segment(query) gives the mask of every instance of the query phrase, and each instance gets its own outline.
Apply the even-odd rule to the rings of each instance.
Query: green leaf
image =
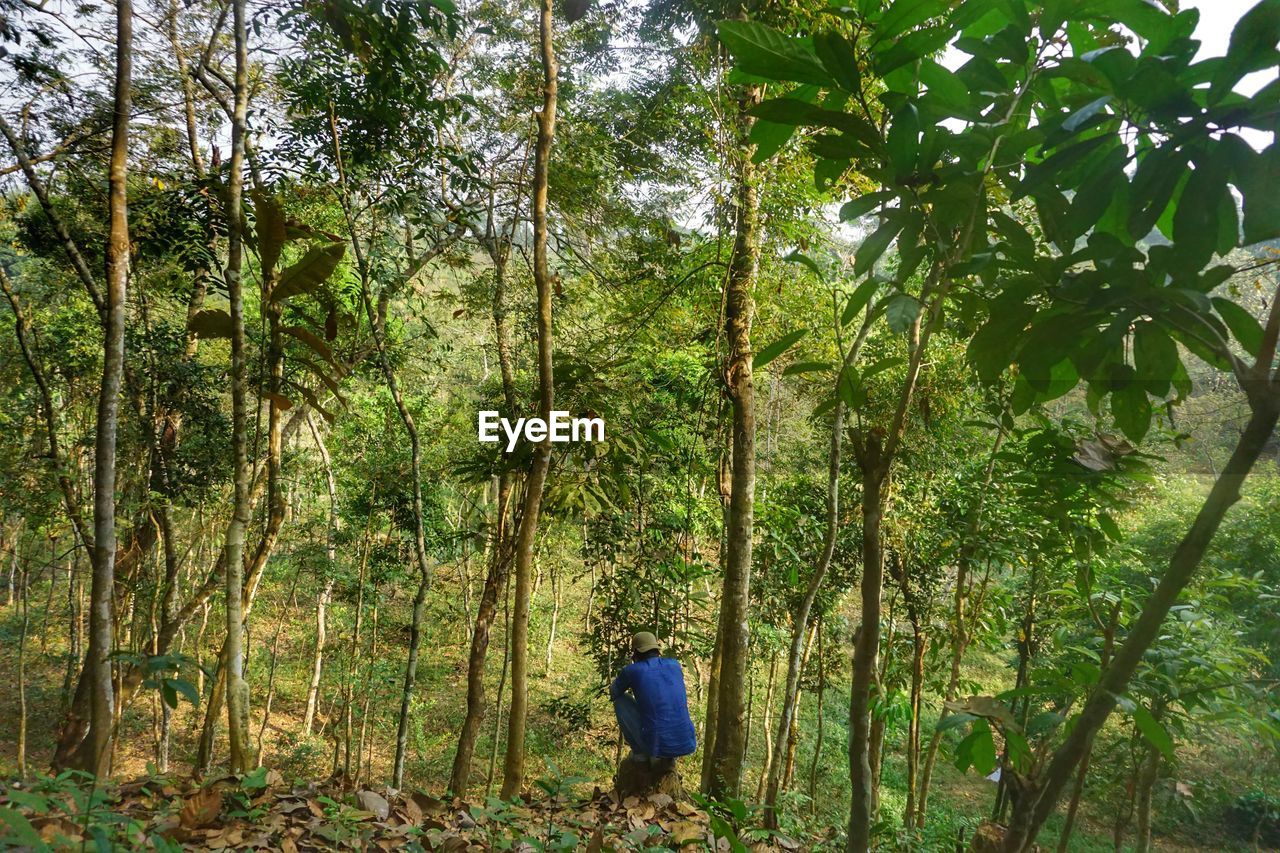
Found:
[[[1280,143],[1274,143],[1259,153],[1247,152],[1248,163],[1237,165],[1235,182],[1244,198],[1243,243],[1249,245],[1280,237],[1280,192],[1276,191],[1280,184]]]
[[[720,39],[735,61],[736,67],[747,73],[770,79],[832,86],[835,82],[814,53],[812,48],[800,39],[790,37],[776,30],[753,21],[723,20],[717,26]]]
[[[846,325],[869,303],[881,282],[875,278],[867,278],[854,292],[849,298],[843,311],[840,322],[842,326]]]
[[[1252,356],[1256,356],[1260,349],[1264,333],[1261,324],[1252,314],[1231,300],[1220,297],[1213,297],[1212,302],[1218,314],[1247,353]]]
[[[35,851],[46,851],[51,850],[39,834],[25,817],[16,810],[11,808],[0,808],[0,823],[7,823],[12,840]]]
[[[1280,58],[1275,48],[1280,39],[1280,0],[1262,0],[1240,18],[1232,32],[1227,53],[1211,84],[1209,96],[1211,103],[1222,99],[1245,74],[1275,65]]]
[[[233,334],[233,320],[227,311],[220,309],[207,309],[199,312],[193,316],[187,328],[198,338],[205,339],[231,338]]]
[[[345,243],[331,243],[323,246],[311,247],[301,260],[285,269],[281,274],[278,282],[270,295],[270,300],[274,302],[312,292],[332,275],[345,253]]]
[[[1114,420],[1125,436],[1135,443],[1140,442],[1149,430],[1152,410],[1146,391],[1141,382],[1129,381],[1111,394],[1111,409]]]
[[[856,93],[860,90],[860,81],[858,61],[852,46],[844,36],[832,31],[825,31],[814,35],[814,46],[816,54],[827,73],[836,81],[840,88],[847,92]]]
[[[782,149],[795,133],[796,125],[780,123],[759,119],[753,123],[749,136],[749,142],[755,145],[755,151],[752,156],[752,162],[761,163],[769,159]]]
[[[812,271],[819,279],[825,281],[825,276],[821,269],[815,260],[809,256],[797,250],[794,250],[783,258],[784,261],[801,264]]]
[[[862,195],[845,203],[839,210],[839,221],[846,222],[852,221],[872,211],[885,202],[893,198],[895,194],[891,191],[883,190]]]
[[[904,358],[895,356],[878,360],[861,372],[864,379],[869,378],[884,371],[905,363]]]
[[[898,333],[903,333],[910,329],[919,315],[922,306],[918,299],[906,293],[898,292],[889,297],[886,302],[886,318],[891,331]]]
[[[971,765],[981,774],[988,775],[993,771],[996,765],[996,751],[990,727],[985,719],[978,718],[974,722],[972,732],[963,739],[957,747],[957,768],[963,772]]]
[[[930,18],[942,15],[947,9],[948,4],[937,0],[896,0],[883,14],[873,30],[878,41],[884,41],[894,39],[910,28],[917,26]]]
[[[902,229],[903,223],[901,218],[894,216],[889,218],[874,232],[864,239],[857,251],[854,268],[855,275],[860,276],[870,271],[877,260],[881,257],[892,241]]]
[[[920,118],[918,109],[914,102],[908,101],[894,113],[887,135],[887,147],[890,160],[896,176],[905,176],[915,171],[920,149]]]
[[[1092,118],[1103,110],[1113,99],[1113,95],[1106,95],[1096,99],[1074,113],[1063,122],[1062,128],[1070,133],[1074,133]]]
[[[1163,329],[1153,323],[1142,323],[1136,327],[1134,335],[1134,365],[1137,378],[1153,396],[1162,397],[1167,393],[1180,363],[1176,344]]]
[[[1146,740],[1153,746],[1170,762],[1175,761],[1174,746],[1172,739],[1162,724],[1142,705],[1135,705],[1132,714],[1136,726]]]
[[[171,688],[189,700],[193,705],[198,706],[200,698],[195,686],[190,682],[184,679],[178,678],[170,679],[166,682]]]
[[[784,376],[788,376],[828,370],[834,366],[830,363],[824,362],[799,362],[792,364],[785,368],[782,374]]]
[[[757,369],[764,366],[781,355],[809,332],[808,328],[801,328],[788,333],[773,342],[754,355],[752,362],[753,368]]]

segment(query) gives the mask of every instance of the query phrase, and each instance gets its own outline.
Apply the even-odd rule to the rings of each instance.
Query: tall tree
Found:
[[[739,92],[735,117],[734,184],[734,242],[724,296],[724,330],[728,348],[724,368],[724,383],[732,405],[732,447],[727,540],[718,637],[720,656],[716,722],[709,793],[718,797],[738,797],[746,751],[745,690],[749,661],[749,620],[756,470],[755,447],[755,400],[752,370],[751,330],[754,313],[754,293],[759,264],[759,216],[758,177],[750,134],[754,121],[749,111],[759,102],[763,89],[749,84]]]
[[[556,126],[559,70],[554,47],[553,0],[541,0],[539,18],[539,46],[543,75],[543,104],[537,118],[537,132],[531,188],[533,236],[533,273],[537,295],[537,358],[539,389],[539,415],[549,423],[554,404],[552,301],[553,284],[548,262],[548,209],[549,167]],[[528,705],[528,634],[533,565],[539,516],[551,455],[550,434],[536,446],[526,480],[514,556],[515,586],[511,640],[511,693],[502,796],[510,799],[522,789],[525,771],[525,740]]]
[[[226,637],[221,662],[225,677],[231,771],[239,774],[249,771],[255,762],[250,745],[249,718],[249,687],[244,678],[244,653],[243,649],[245,573],[244,546],[250,515],[252,470],[249,459],[248,362],[243,284],[244,244],[243,196],[249,88],[247,34],[245,0],[232,0],[235,63],[231,135],[232,145],[227,184],[228,258],[225,273],[232,324],[231,351],[232,435],[234,466],[232,515],[226,531],[224,548]]]

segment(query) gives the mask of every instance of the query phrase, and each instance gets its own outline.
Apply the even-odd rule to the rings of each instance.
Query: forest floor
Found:
[[[827,724],[817,757],[810,738],[801,738],[796,788],[784,796],[783,836],[760,830],[758,811],[745,803],[716,804],[699,798],[622,800],[610,794],[617,734],[606,703],[592,686],[598,680],[575,633],[566,632],[555,642],[553,662],[535,682],[530,721],[531,788],[520,804],[503,803],[483,792],[491,744],[481,737],[474,774],[482,781],[466,802],[441,800],[462,702],[462,629],[446,610],[431,624],[440,626],[422,666],[406,791],[386,790],[401,658],[396,607],[387,604],[378,654],[356,687],[354,780],[331,776],[339,741],[338,690],[331,688],[318,716],[319,733],[300,737],[310,648],[294,625],[303,620],[283,602],[265,601],[260,612],[285,630],[260,634],[250,678],[258,698],[252,735],[260,737],[265,768],[241,780],[216,775],[197,783],[189,779],[189,756],[203,711],[183,701],[173,715],[173,772],[161,774],[154,767],[154,724],[160,709],[158,694],[140,695],[123,719],[116,763],[118,783],[95,791],[73,777],[16,779],[19,691],[0,689],[0,848],[15,839],[30,846],[71,847],[100,840],[124,849],[148,842],[153,849],[405,849],[634,850],[838,850],[849,790],[843,756],[847,717],[847,692],[834,684],[823,701]],[[51,590],[34,588],[24,677],[28,715],[28,768],[36,773],[48,767],[66,670],[65,623],[45,613]],[[906,849],[951,852],[990,809],[993,784],[976,774],[956,771],[945,746],[938,760],[928,826]],[[1253,849],[1228,840],[1210,821],[1162,821],[1155,849],[1171,851]],[[1089,853],[1112,850],[1110,806],[1087,801],[1069,849]],[[17,684],[18,621],[12,609],[0,609],[0,684]],[[905,804],[905,779],[898,761],[884,767],[881,810],[887,824],[895,821]],[[967,678],[999,691],[1009,668],[990,654],[974,656]],[[743,790],[747,800],[755,793],[764,740],[756,733]],[[1215,755],[1187,761],[1196,778],[1214,778]],[[1061,818],[1051,821],[1041,839],[1047,850],[1055,848]],[[802,712],[805,727],[812,725],[817,703],[807,693]],[[687,789],[699,763],[696,755],[683,763]],[[899,755],[901,732],[891,732],[886,755]],[[269,722],[261,728],[266,696],[272,697]],[[814,782],[813,801],[804,791]]]

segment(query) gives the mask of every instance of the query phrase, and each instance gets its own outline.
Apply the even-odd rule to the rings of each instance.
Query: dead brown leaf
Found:
[[[192,793],[185,801],[180,813],[180,822],[182,827],[189,830],[204,827],[216,820],[221,810],[222,798],[219,792],[211,788],[203,788]]]

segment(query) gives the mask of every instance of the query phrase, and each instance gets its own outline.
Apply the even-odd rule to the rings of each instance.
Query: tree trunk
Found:
[[[244,299],[242,275],[244,242],[242,208],[248,93],[247,25],[244,0],[232,0],[235,49],[234,105],[232,119],[232,150],[228,183],[227,210],[229,247],[226,274],[233,328],[231,377],[234,467],[234,502],[225,540],[226,638],[220,673],[225,684],[231,772],[245,773],[255,764],[249,741],[249,689],[243,676],[244,664],[243,648],[244,542],[250,519],[250,481],[247,360]]]
[[[1076,766],[1082,760],[1096,734],[1116,705],[1117,697],[1123,695],[1146,650],[1152,645],[1168,612],[1193,575],[1228,509],[1239,499],[1241,487],[1275,429],[1280,407],[1280,396],[1273,387],[1252,394],[1252,414],[1231,457],[1207,497],[1191,527],[1172,556],[1169,567],[1133,625],[1110,666],[1102,674],[1076,722],[1033,787],[1016,803],[1003,849],[1009,853],[1020,853],[1030,847],[1044,822],[1053,811]]]
[[[822,630],[822,620],[820,616],[816,625],[818,649],[818,681],[816,699],[816,725],[814,751],[810,772],[808,793],[809,797],[809,811],[811,816],[816,813],[817,781],[823,744],[824,726],[824,701],[825,687],[824,640]]]
[[[26,688],[26,655],[27,639],[30,620],[29,605],[29,586],[27,572],[24,568],[21,575],[17,581],[19,597],[18,601],[22,614],[17,652],[17,677],[19,713],[17,744],[17,769],[19,778],[25,778],[27,771],[26,752],[27,742],[28,714]],[[16,540],[14,550],[15,558],[12,568],[14,572],[18,571],[16,556]]]
[[[324,466],[329,504],[328,522],[326,534],[326,575],[317,598],[315,613],[316,627],[315,651],[313,656],[311,680],[308,689],[303,722],[303,733],[308,736],[312,734],[317,707],[323,668],[323,657],[327,634],[327,608],[331,598],[336,570],[337,525],[338,521],[336,483],[328,450],[313,419],[308,414],[307,422]]]
[[[771,656],[764,703],[763,724],[765,735],[764,764],[762,768],[757,787],[756,796],[757,800],[761,798],[767,781],[770,776],[771,765],[774,760],[773,737],[771,722],[773,697],[776,680],[778,656],[775,651]],[[779,735],[780,743],[784,735],[780,730]]]
[[[1135,853],[1148,853],[1151,849],[1152,800],[1154,786],[1157,780],[1161,756],[1157,748],[1143,741],[1144,750],[1136,779],[1136,826]]]
[[[476,741],[485,716],[484,671],[498,600],[504,591],[511,564],[509,520],[514,474],[505,467],[499,474],[489,564],[472,632],[467,674],[467,709],[459,734],[448,790],[460,796],[466,797]],[[485,241],[494,265],[495,287],[492,305],[492,316],[504,399],[508,412],[518,411],[509,325],[507,321],[506,266],[510,243],[491,229]],[[506,663],[505,652],[503,670],[505,676]]]
[[[823,549],[794,618],[782,707],[778,723],[778,737],[780,745],[783,734],[790,726],[796,711],[802,667],[803,646],[813,605],[832,561],[839,529],[839,482],[845,413],[843,401],[837,398],[833,416],[828,461],[826,524]],[[779,791],[779,780],[777,770],[781,749],[776,749],[765,795],[765,825],[775,830],[778,826],[776,804]]]
[[[554,383],[552,357],[552,284],[547,255],[548,230],[547,213],[549,164],[555,132],[558,88],[558,67],[553,44],[553,0],[540,0],[539,36],[543,75],[543,105],[539,115],[532,189],[532,208],[534,261],[533,272],[537,293],[538,369],[540,395],[539,414],[548,421],[554,404]],[[511,699],[501,795],[507,800],[519,793],[524,783],[524,749],[527,709],[528,632],[531,577],[537,529],[544,487],[550,463],[551,446],[549,436],[535,449],[525,489],[515,555],[516,584],[511,643]]]
[[[125,355],[125,320],[130,251],[127,200],[127,183],[132,61],[132,0],[120,0],[117,4],[114,115],[109,173],[109,218],[106,254],[106,303],[102,317],[104,328],[103,372],[98,404],[94,464],[94,520],[93,563],[86,676],[89,683],[90,729],[74,764],[101,777],[111,772],[115,701],[111,662],[116,548],[115,502],[118,414]]]
[[[1092,743],[1079,765],[1067,811],[1059,838],[1057,853],[1067,853],[1075,822],[1086,784],[1092,751]],[[1117,602],[1112,608],[1109,621],[1104,630],[1104,645],[1100,658],[1100,669],[1105,669],[1109,664],[1114,647],[1115,634],[1118,624],[1121,603]]]
[[[870,848],[870,835],[874,817],[874,795],[875,779],[871,762],[871,688],[875,678],[880,636],[880,602],[882,579],[882,546],[880,536],[884,497],[883,492],[885,474],[880,457],[880,438],[874,433],[868,435],[863,464],[863,493],[862,498],[863,532],[861,598],[862,621],[855,638],[851,682],[849,756],[852,793],[847,846],[848,853],[866,853]]]
[[[746,749],[744,726],[744,692],[749,661],[749,615],[754,513],[755,469],[755,407],[750,336],[754,311],[753,294],[759,259],[757,175],[751,159],[753,148],[749,136],[753,121],[747,112],[760,100],[761,90],[756,86],[746,86],[739,99],[737,125],[735,234],[725,299],[725,332],[729,349],[723,378],[732,404],[732,467],[725,570],[721,600],[719,691],[709,793],[720,800],[738,796]]]
[[[916,802],[918,791],[922,698],[924,675],[924,658],[927,646],[927,640],[917,618],[913,620],[913,654],[911,674],[910,701],[910,717],[906,758],[907,780],[907,799],[904,811],[904,826],[909,834],[916,828]]]

